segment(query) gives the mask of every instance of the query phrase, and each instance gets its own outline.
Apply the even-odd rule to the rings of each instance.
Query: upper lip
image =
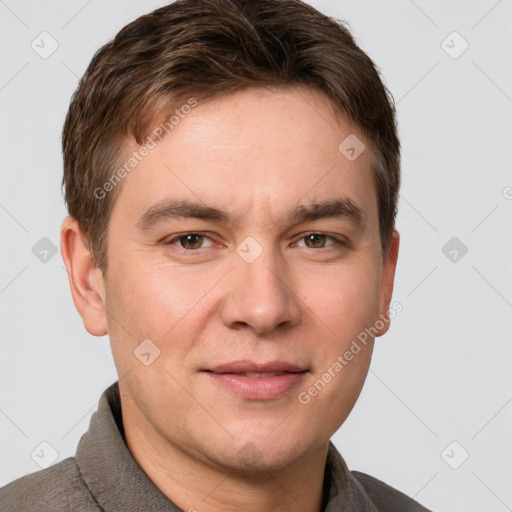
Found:
[[[239,360],[221,364],[208,368],[205,370],[215,373],[259,373],[282,372],[296,373],[303,372],[307,370],[305,367],[284,361],[272,361],[264,363],[260,363],[248,360]]]

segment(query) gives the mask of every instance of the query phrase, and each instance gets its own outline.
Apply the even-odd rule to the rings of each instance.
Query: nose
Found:
[[[286,268],[286,262],[270,249],[264,249],[258,258],[250,264],[237,255],[234,269],[228,275],[230,279],[227,294],[222,307],[222,321],[227,327],[236,329],[243,326],[250,328],[258,334],[267,334],[279,327],[298,325],[300,318],[300,302],[293,290],[293,284],[290,275]]]

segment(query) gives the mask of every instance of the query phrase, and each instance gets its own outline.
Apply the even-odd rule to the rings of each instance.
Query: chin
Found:
[[[242,473],[248,472],[252,478],[259,473],[262,477],[270,473],[277,472],[286,468],[292,464],[306,452],[308,448],[301,443],[293,441],[294,436],[289,436],[287,442],[283,442],[283,439],[279,439],[271,440],[267,437],[259,436],[253,439],[249,439],[246,435],[246,439],[238,442],[234,440],[230,445],[225,447],[222,454],[218,452],[220,444],[214,447],[216,453],[211,453],[211,460],[225,469]]]

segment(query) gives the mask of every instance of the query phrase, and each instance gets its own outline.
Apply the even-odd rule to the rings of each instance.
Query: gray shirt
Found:
[[[125,442],[118,383],[114,383],[101,396],[98,409],[91,418],[89,429],[80,440],[75,457],[68,458],[46,469],[23,477],[0,489],[0,512],[11,512],[183,512],[153,484],[132,456]],[[324,512],[429,512],[424,507],[386,484],[366,474],[349,471],[343,459],[334,446],[330,442],[324,481]]]

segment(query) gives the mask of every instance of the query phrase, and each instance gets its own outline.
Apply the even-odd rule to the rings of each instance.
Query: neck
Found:
[[[160,436],[135,409],[123,405],[123,422],[126,441],[131,454],[157,488],[176,505],[186,512],[238,512],[242,510],[246,512],[288,512],[300,510],[306,512],[320,512],[322,507],[324,473],[328,447],[328,443],[300,457],[287,467],[271,472],[253,472],[249,469],[237,471],[219,466],[186,447],[178,446]]]

